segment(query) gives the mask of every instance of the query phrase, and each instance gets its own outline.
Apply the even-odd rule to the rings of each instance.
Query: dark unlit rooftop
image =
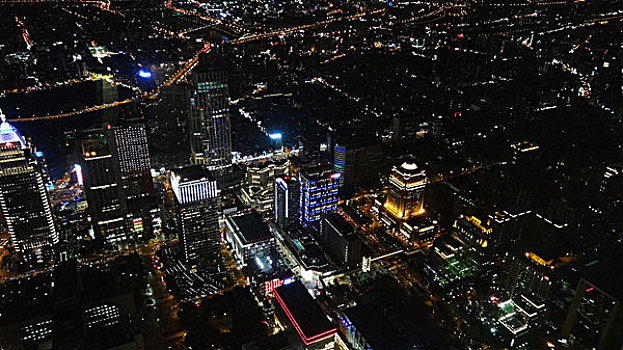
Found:
[[[289,284],[279,287],[275,289],[275,296],[278,302],[305,343],[310,344],[336,332],[336,327],[330,322],[328,318],[300,281]]]

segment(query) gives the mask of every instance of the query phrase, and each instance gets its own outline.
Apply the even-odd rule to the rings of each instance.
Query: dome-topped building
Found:
[[[405,220],[412,216],[418,215],[424,213],[423,201],[423,193],[427,180],[425,170],[418,167],[415,163],[409,162],[405,162],[399,167],[394,166],[389,178],[389,188],[387,198],[384,207],[394,217],[401,220]]]

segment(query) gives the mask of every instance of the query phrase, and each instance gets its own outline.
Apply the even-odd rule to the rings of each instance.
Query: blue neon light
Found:
[[[278,140],[282,138],[282,134],[280,133],[273,133],[269,134],[270,139],[274,140]]]
[[[144,69],[142,69],[138,71],[138,75],[142,78],[147,79],[151,78],[153,74],[149,70],[142,68]]]
[[[35,154],[36,157],[40,158],[44,156],[43,152],[41,151],[36,151]]]

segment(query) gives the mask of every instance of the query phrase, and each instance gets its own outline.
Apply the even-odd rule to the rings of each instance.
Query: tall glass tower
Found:
[[[0,205],[13,244],[18,254],[23,258],[28,258],[34,253],[39,253],[57,243],[58,243],[58,235],[54,223],[47,191],[44,184],[43,171],[38,158],[43,155],[36,151],[30,142],[26,141],[19,131],[7,122],[4,114],[0,111]]]
[[[194,165],[206,164],[210,169],[220,169],[231,167],[231,153],[232,149],[231,130],[228,95],[227,67],[224,66],[222,57],[218,55],[201,56],[198,72],[193,72],[189,111],[191,151]]]
[[[84,187],[91,215],[92,224],[97,235],[114,245],[123,246],[130,240],[125,219],[127,212],[127,203],[123,191],[119,164],[114,154],[114,145],[111,144],[108,130],[85,130],[81,136],[82,165],[84,177]]]

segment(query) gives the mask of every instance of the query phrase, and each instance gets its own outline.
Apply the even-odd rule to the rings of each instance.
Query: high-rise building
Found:
[[[274,201],[274,189],[275,177],[280,176],[289,175],[290,171],[290,161],[285,159],[273,161],[266,161],[259,164],[255,164],[247,166],[247,185],[241,189],[241,198],[245,205],[256,209],[261,212],[265,212],[273,209]]]
[[[231,167],[231,154],[232,148],[228,93],[227,69],[224,65],[222,56],[215,55],[201,56],[198,70],[192,74],[192,88],[189,111],[191,151],[194,164],[205,164],[211,169],[221,169]]]
[[[344,174],[346,166],[346,160],[347,152],[346,147],[336,144],[334,148],[334,171]],[[339,180],[340,187],[344,185],[344,176],[341,176]]]
[[[111,144],[109,134],[106,130],[91,130],[83,133],[81,137],[81,145],[83,162],[82,169],[85,189],[93,226],[96,234],[102,237],[112,244],[117,245],[128,243],[129,239],[128,230],[126,222],[127,206],[126,199],[123,192],[119,163],[114,153],[114,145]]]
[[[323,215],[320,225],[320,242],[323,247],[330,255],[335,262],[343,266],[354,267],[362,261],[361,246],[362,243],[355,233],[353,226],[346,221],[343,217],[336,213],[328,213]]]
[[[154,186],[151,174],[151,161],[145,124],[136,120],[127,120],[112,128],[112,135],[114,139],[116,157],[119,163],[123,193],[126,199],[128,211],[126,220],[129,230],[136,239],[141,239],[145,237],[151,237],[158,229],[160,225],[160,216],[158,204],[158,200],[154,194]]]
[[[225,238],[231,245],[234,256],[239,266],[255,265],[263,271],[266,267],[263,261],[271,258],[271,254],[274,252],[276,245],[275,237],[270,232],[267,224],[263,222],[261,217],[255,210],[251,209],[227,215],[225,222],[226,227]]]
[[[44,184],[43,173],[37,156],[38,152],[13,126],[6,122],[4,114],[0,111],[1,122],[0,127],[0,205],[12,241],[18,254],[27,259],[31,253],[40,253],[45,247],[50,247],[58,242],[58,235],[53,220],[47,191]]]
[[[124,193],[127,199],[131,199],[148,196],[153,192],[153,184],[150,171],[151,167],[151,163],[146,129],[144,123],[128,123],[113,127],[112,132],[114,137],[116,154],[118,159]]]
[[[405,220],[413,216],[424,213],[424,198],[423,194],[427,180],[425,170],[417,167],[414,163],[405,162],[399,167],[394,166],[391,174],[389,178],[389,188],[386,201],[384,207],[391,215],[400,220]]]
[[[589,280],[589,276],[580,278],[562,333],[564,337],[568,338],[573,349],[620,349],[623,342],[623,291],[617,277],[609,280],[599,275],[593,275],[591,279],[599,281],[599,284]],[[599,266],[591,272],[598,271],[604,274],[622,270],[618,267],[615,271],[612,266]]]
[[[183,257],[186,264],[208,266],[218,258],[220,250],[220,241],[221,237],[219,229],[220,201],[220,195],[216,182],[211,173],[200,166],[192,166],[172,171],[170,177],[170,183],[175,197],[178,235]]]
[[[319,221],[321,214],[335,210],[338,203],[338,194],[339,180],[342,175],[338,172],[334,172],[332,168],[322,167],[315,167],[308,169],[302,169],[299,173],[299,183],[300,187],[299,204],[299,221],[304,226]]]
[[[376,138],[362,135],[358,136],[343,137],[344,141],[335,144],[333,148],[333,158],[334,170],[341,173],[340,183],[343,193],[352,193],[360,187],[369,188],[373,186],[377,183],[379,178],[378,169],[382,154],[381,143]]]
[[[287,176],[280,176],[275,178],[274,199],[275,199],[274,208],[275,221],[278,226],[283,229],[288,229],[298,223],[298,218],[299,212],[298,208],[299,204],[299,183],[297,179]]]

